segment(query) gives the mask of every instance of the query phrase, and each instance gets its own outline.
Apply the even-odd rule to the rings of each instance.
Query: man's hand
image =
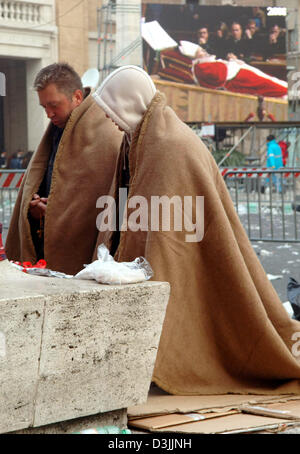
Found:
[[[30,215],[35,219],[39,219],[45,216],[46,208],[48,199],[46,198],[41,198],[38,194],[34,194],[34,195],[31,202],[30,201],[29,209]]]
[[[252,39],[252,35],[250,29],[246,29],[245,32],[245,34],[248,39]]]

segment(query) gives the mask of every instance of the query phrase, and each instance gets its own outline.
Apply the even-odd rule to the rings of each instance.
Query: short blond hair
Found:
[[[50,84],[55,84],[58,90],[62,92],[67,96],[71,98],[75,91],[80,89],[83,94],[83,88],[80,76],[77,73],[69,64],[65,63],[54,63],[40,70],[35,79],[34,84],[34,88],[36,91],[40,91],[47,87]]]

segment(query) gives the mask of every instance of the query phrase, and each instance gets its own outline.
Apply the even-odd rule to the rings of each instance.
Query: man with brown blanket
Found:
[[[40,103],[51,121],[30,163],[22,182],[12,217],[6,241],[5,248],[9,260],[20,261],[29,261],[33,264],[42,257],[46,260],[48,268],[69,274],[74,274],[80,271],[84,264],[91,262],[96,245],[97,233],[96,220],[97,214],[96,201],[99,196],[106,194],[111,185],[122,136],[105,116],[90,94],[90,89],[83,89],[79,76],[69,64],[59,63],[43,68],[37,76],[34,85],[37,91]]]
[[[171,294],[162,331],[153,377],[155,383],[169,393],[186,395],[193,394],[214,394],[235,393],[276,394],[300,392],[300,323],[291,319],[283,306],[258,259],[241,224],[219,170],[213,158],[201,141],[188,126],[183,123],[167,105],[163,94],[153,91],[150,77],[140,68],[130,66],[120,68],[111,74],[102,84],[94,95],[96,100],[117,125],[124,129],[131,142],[128,154],[130,177],[128,199],[128,209],[125,213],[119,242],[114,257],[119,261],[131,261],[142,255],[148,260],[154,271],[154,280],[170,282]],[[171,222],[170,230],[151,229],[151,202],[154,196],[178,197],[182,200],[188,196],[193,197],[192,222],[197,221],[196,196],[204,197],[204,223],[203,235],[193,242],[187,240],[187,231],[175,229]],[[146,200],[149,210],[140,214],[149,215],[148,226],[141,223],[141,230],[130,229],[129,220],[134,212],[134,200]],[[124,156],[120,156],[119,164],[110,193],[116,198],[123,173]],[[104,242],[110,248],[117,233],[103,230],[99,235],[99,242]],[[101,229],[106,222],[98,222]],[[134,87],[131,93],[128,87]]]

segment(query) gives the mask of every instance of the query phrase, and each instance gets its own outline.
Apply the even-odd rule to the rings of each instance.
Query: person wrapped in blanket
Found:
[[[171,291],[158,348],[152,380],[167,393],[182,395],[225,394],[229,393],[248,394],[277,394],[300,393],[300,358],[293,334],[300,331],[300,322],[290,318],[263,269],[240,221],[221,173],[211,153],[191,128],[181,121],[167,102],[165,95],[157,90],[148,74],[139,67],[129,65],[118,68],[107,77],[93,95],[96,102],[127,137],[126,146],[121,148],[115,173],[109,194],[115,203],[111,203],[112,215],[104,209],[97,224],[99,231],[98,244],[104,243],[116,262],[129,262],[140,256],[145,257],[153,269],[155,281],[169,282]],[[128,196],[126,204],[120,203],[120,190],[128,185]],[[156,210],[152,202],[159,199],[164,208]],[[175,218],[185,221],[176,226]],[[164,205],[168,199],[170,203],[169,209]],[[204,204],[199,206],[199,196]],[[129,171],[126,179],[126,167]]]
[[[192,73],[196,83],[205,88],[222,89],[243,94],[260,95],[268,97],[286,98],[288,93],[288,86],[287,82],[271,76],[256,68],[236,58],[232,55],[228,60],[217,59],[215,55],[208,54],[202,47],[186,41],[180,41],[179,51],[183,55],[192,58]]]

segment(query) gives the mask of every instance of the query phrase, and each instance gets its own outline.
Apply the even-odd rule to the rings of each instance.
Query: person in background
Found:
[[[13,154],[9,160],[8,168],[11,169],[21,169],[22,167],[22,161],[20,157],[19,152],[17,152]]]
[[[33,151],[28,151],[24,156],[22,162],[22,167],[23,169],[27,169],[28,166],[31,159],[33,155]]]
[[[252,15],[254,20],[255,20],[257,27],[261,30],[265,30],[266,26],[267,17],[265,11],[258,7],[252,7]]]
[[[198,40],[198,44],[209,53],[213,53],[214,51],[214,46],[213,41],[210,37],[210,36],[207,25],[202,27],[200,27],[197,33]]]
[[[287,165],[289,154],[288,148],[290,147],[290,142],[288,142],[281,140],[283,141],[279,141],[278,144],[280,147],[282,152],[282,156],[283,166],[285,167]]]
[[[233,22],[230,29],[231,33],[231,37],[229,37],[226,43],[227,51],[227,58],[235,58],[240,59],[246,62],[250,54],[250,49],[248,43],[248,41],[244,38],[242,25],[238,22]]]
[[[2,151],[0,155],[0,168],[6,168],[7,166],[7,159],[6,152],[4,151]]]
[[[214,51],[211,53],[215,54],[217,58],[220,58],[225,59],[227,55],[227,50],[226,45],[229,34],[228,26],[225,22],[221,21],[221,22],[217,24],[214,35],[213,39],[213,43]]]
[[[268,168],[275,170],[279,169],[283,167],[282,152],[280,147],[276,140],[274,135],[271,134],[267,136],[267,160],[266,164]],[[281,192],[282,188],[280,175],[274,175],[276,174],[272,175],[272,180],[275,186],[276,190],[276,192]]]
[[[254,19],[250,19],[247,24],[246,28],[245,29],[245,38],[248,45],[248,53],[250,57],[251,60],[255,59],[261,59],[263,58],[263,54],[262,47],[263,46],[265,41],[265,37],[261,32],[255,20]]]
[[[285,57],[286,53],[286,34],[285,30],[281,28],[278,24],[274,24],[270,29],[265,48],[265,59],[269,59],[282,56]]]
[[[287,82],[271,76],[256,68],[232,56],[228,60],[216,59],[215,55],[208,54],[205,50],[198,46],[195,52],[195,57],[192,63],[192,72],[200,86],[211,88],[224,88],[229,91],[252,94],[258,96],[287,97],[288,87]],[[179,51],[184,54],[184,43],[179,46]]]

